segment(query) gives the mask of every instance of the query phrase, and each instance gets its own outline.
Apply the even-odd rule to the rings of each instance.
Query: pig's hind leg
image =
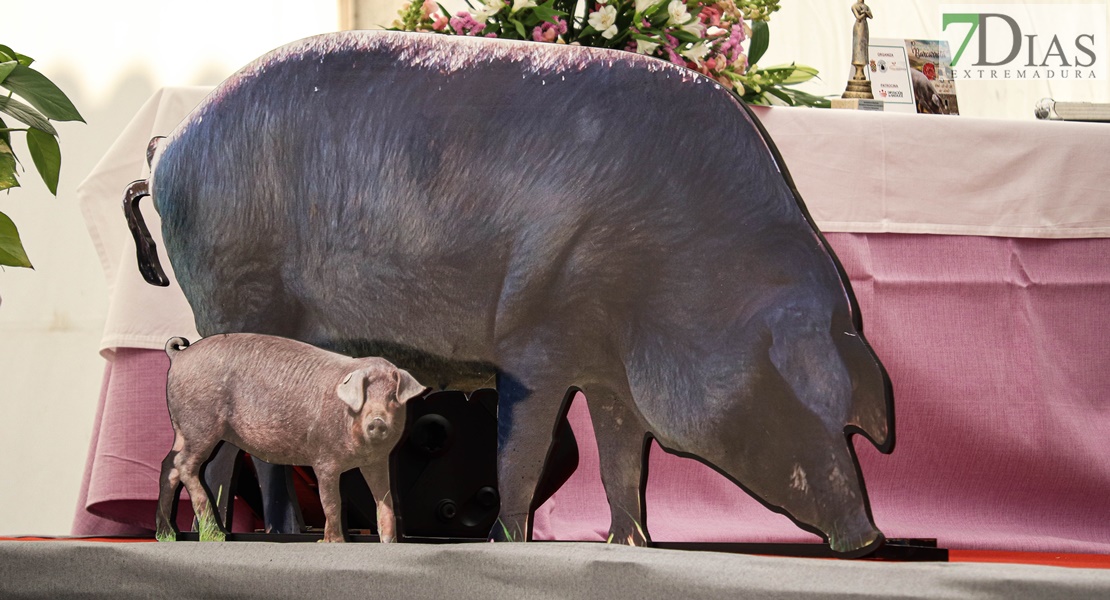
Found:
[[[200,541],[224,541],[225,534],[214,511],[206,488],[201,480],[201,468],[221,440],[217,437],[211,437],[198,443],[186,438],[182,448],[173,458],[173,465],[180,477],[180,481],[188,490],[198,524],[198,529]]]
[[[651,541],[647,529],[643,490],[646,472],[645,453],[647,438],[639,416],[630,407],[632,398],[623,374],[608,380],[607,384],[583,385],[599,451],[600,471],[611,513],[611,521],[608,538],[611,543],[645,546]],[[620,387],[619,393],[613,387]]]
[[[175,465],[175,460],[183,444],[183,439],[179,434],[175,434],[175,441],[173,447],[162,462],[161,471],[159,479],[160,487],[156,520],[156,540],[161,541],[175,541],[178,532],[176,524],[177,508],[181,485],[180,474]]]

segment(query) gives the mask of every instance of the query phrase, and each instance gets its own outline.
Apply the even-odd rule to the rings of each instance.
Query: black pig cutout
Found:
[[[263,56],[224,82],[160,145],[149,182],[171,262],[202,334],[253,332],[285,336],[350,354],[383,356],[431,386],[469,391],[496,381],[498,392],[498,466],[501,508],[493,539],[529,539],[535,487],[547,459],[552,433],[575,389],[585,392],[593,416],[614,541],[645,545],[645,448],[652,437],[667,451],[697,457],[843,554],[863,554],[880,544],[850,436],[862,433],[884,453],[894,448],[893,401],[888,376],[863,336],[860,312],[843,269],[807,213],[773,144],[753,114],[715,81],[659,60],[612,50],[446,36],[362,31],[324,35],[296,42]],[[136,205],[148,186],[139,181],[124,202],[139,246],[139,267],[151,283],[165,283]]]

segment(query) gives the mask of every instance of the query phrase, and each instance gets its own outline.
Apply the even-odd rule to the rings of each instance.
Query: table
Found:
[[[803,198],[851,277],[869,339],[890,374],[894,386],[898,441],[895,453],[886,457],[858,439],[856,444],[876,523],[889,537],[935,537],[946,547],[1037,551],[1110,553],[1110,404],[1106,357],[1110,355],[1110,271],[1105,262],[1110,253],[1110,130],[1101,125],[775,108],[757,111],[778,146]],[[143,533],[152,529],[159,466],[173,439],[164,405],[165,340],[174,335],[198,338],[179,287],[155,288],[142,281],[134,262],[134,250],[118,208],[126,183],[145,176],[145,146],[152,135],[165,135],[209,91],[203,88],[166,88],[152,96],[79,190],[79,199],[108,278],[111,299],[102,352],[109,361],[74,534]],[[654,449],[650,459],[647,503],[651,534],[656,540],[759,541],[816,541],[702,465]],[[579,395],[569,415],[581,448],[579,472],[536,514],[536,538],[600,540],[606,533],[608,517],[586,405]],[[154,230],[159,226],[147,204],[144,211]]]

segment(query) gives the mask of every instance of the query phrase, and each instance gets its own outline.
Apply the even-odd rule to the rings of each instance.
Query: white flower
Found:
[[[705,42],[703,41],[694,45],[690,48],[679,53],[692,61],[699,62],[709,53],[709,49]]]
[[[697,19],[693,19],[681,27],[682,30],[698,37],[702,37],[704,33],[704,25]]]
[[[646,11],[660,2],[660,0],[635,0],[635,13],[642,13]]]
[[[617,28],[615,24],[617,13],[616,7],[610,6],[604,6],[599,10],[590,14],[588,21],[589,25],[599,32],[602,32],[602,36],[606,39],[611,39],[617,34]]]
[[[505,5],[503,0],[489,0],[481,5],[481,9],[474,12],[473,17],[478,23],[484,23],[492,16],[500,11]]]
[[[636,41],[636,53],[641,54],[649,55],[653,54],[660,44],[655,42],[638,39]]]
[[[681,0],[672,0],[668,5],[669,18],[668,22],[669,24],[678,26],[684,24],[692,18],[689,14],[685,3]]]
[[[515,13],[519,11],[527,8],[536,7],[537,3],[533,0],[513,0],[512,7],[510,13]]]

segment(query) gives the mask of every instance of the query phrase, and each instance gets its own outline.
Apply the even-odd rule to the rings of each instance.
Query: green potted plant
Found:
[[[18,170],[23,167],[12,146],[12,133],[25,133],[27,148],[37,172],[51,193],[56,196],[61,162],[58,133],[50,121],[84,121],[68,97],[49,79],[31,67],[33,58],[17,53],[7,46],[0,44],[0,86],[7,91],[6,95],[0,94],[0,155],[0,190],[6,191],[19,186]],[[0,265],[33,268],[24,248],[15,224],[8,216],[0,211]],[[10,126],[4,118],[16,120],[25,127]]]

